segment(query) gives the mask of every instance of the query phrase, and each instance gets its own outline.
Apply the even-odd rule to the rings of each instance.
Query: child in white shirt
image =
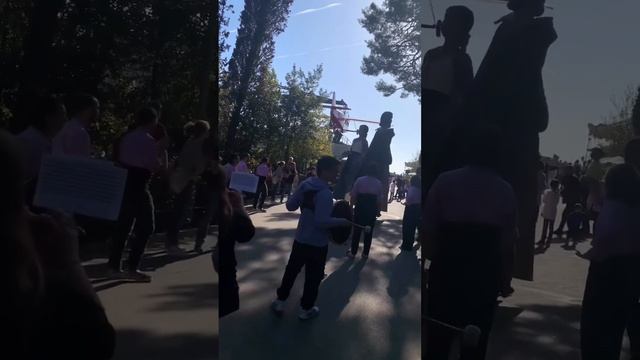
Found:
[[[539,246],[549,246],[552,239],[555,220],[557,216],[557,210],[560,198],[559,183],[557,180],[552,180],[550,184],[550,188],[544,191],[542,199],[542,211],[541,215],[544,221],[543,228],[540,241],[538,243]]]

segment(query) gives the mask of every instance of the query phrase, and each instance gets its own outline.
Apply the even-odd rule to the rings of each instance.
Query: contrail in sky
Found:
[[[342,3],[331,3],[329,4],[319,8],[312,8],[303,10],[298,12],[293,15],[294,16],[302,15],[316,12],[328,9],[342,5]]]

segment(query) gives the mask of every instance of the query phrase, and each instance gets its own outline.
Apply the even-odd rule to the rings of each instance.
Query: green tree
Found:
[[[363,10],[363,17],[359,22],[374,38],[366,42],[370,51],[369,55],[363,58],[361,70],[365,75],[373,76],[388,75],[393,78],[393,83],[380,79],[376,84],[376,89],[385,96],[389,96],[400,90],[401,97],[408,97],[411,93],[415,96],[420,96],[420,63],[421,59],[420,36],[420,23],[419,23],[422,0],[384,0],[381,7],[373,3]]]
[[[235,46],[229,63],[228,72],[223,87],[227,89],[231,104],[230,115],[227,128],[226,149],[230,151],[235,149],[237,131],[243,124],[242,114],[250,87],[253,82],[256,71],[266,65],[270,65],[274,55],[275,47],[275,37],[284,31],[293,0],[246,0],[241,16]]]
[[[319,84],[322,74],[322,65],[307,73],[295,66],[285,77],[285,88],[286,92],[282,97],[282,115],[285,132],[284,144],[284,158],[294,155],[302,161],[309,161],[316,158],[320,155],[330,155],[330,139],[327,124],[322,114],[322,98],[316,95],[326,96],[326,92],[319,88]]]
[[[599,124],[589,124],[589,135],[594,142],[603,149],[607,157],[618,156],[623,156],[626,144],[634,137],[634,111],[637,107],[638,97],[638,93],[630,87],[626,92],[621,101],[616,99],[612,100],[614,111],[604,119],[603,123]]]

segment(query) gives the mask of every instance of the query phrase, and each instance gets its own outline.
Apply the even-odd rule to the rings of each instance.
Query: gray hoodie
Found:
[[[295,211],[301,207],[301,214],[296,233],[295,241],[300,243],[318,247],[323,247],[327,246],[330,238],[330,228],[345,226],[351,226],[350,222],[345,219],[331,217],[333,206],[333,198],[331,190],[327,182],[317,177],[311,177],[301,183],[293,195],[287,201],[286,206],[289,211]],[[305,204],[305,193],[315,193],[311,204]]]

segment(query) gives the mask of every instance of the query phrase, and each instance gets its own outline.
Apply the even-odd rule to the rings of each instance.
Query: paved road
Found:
[[[152,282],[147,284],[106,281],[100,277],[104,269],[106,258],[97,258],[85,262],[85,268],[90,276],[106,309],[107,315],[117,332],[116,360],[167,360],[172,359],[213,360],[218,358],[217,276],[212,267],[210,253],[179,260],[169,259],[162,249],[162,238],[157,237],[148,247],[142,263],[143,268],[153,277]],[[205,244],[205,249],[209,249],[215,241],[211,236]],[[192,242],[186,239],[183,248],[188,249],[192,248]]]
[[[536,254],[534,281],[530,282],[516,280],[513,285],[517,292],[499,307],[493,330],[489,352],[487,359],[496,360],[580,360],[580,354],[580,311],[589,262],[576,255],[575,250],[564,250],[562,239],[556,239],[547,252]],[[579,245],[578,250],[586,251],[591,246],[586,242]],[[537,234],[541,233],[541,223]],[[627,354],[620,359],[628,359]]]
[[[299,276],[286,307],[285,316],[280,319],[270,313],[269,306],[279,285],[291,248],[298,215],[286,212],[283,205],[273,207],[265,214],[252,215],[258,236],[248,243],[236,247],[241,304],[241,310],[220,320],[220,335],[221,359],[370,359],[397,359],[420,360],[420,306],[421,302],[419,264],[415,253],[400,253],[402,205],[395,203],[390,207],[390,212],[382,217],[384,221],[374,232],[374,240],[369,260],[365,262],[358,258],[351,262],[345,258],[346,247],[331,245],[326,269],[327,277],[321,285],[317,304],[321,309],[319,317],[303,323],[297,317],[304,275]]]

